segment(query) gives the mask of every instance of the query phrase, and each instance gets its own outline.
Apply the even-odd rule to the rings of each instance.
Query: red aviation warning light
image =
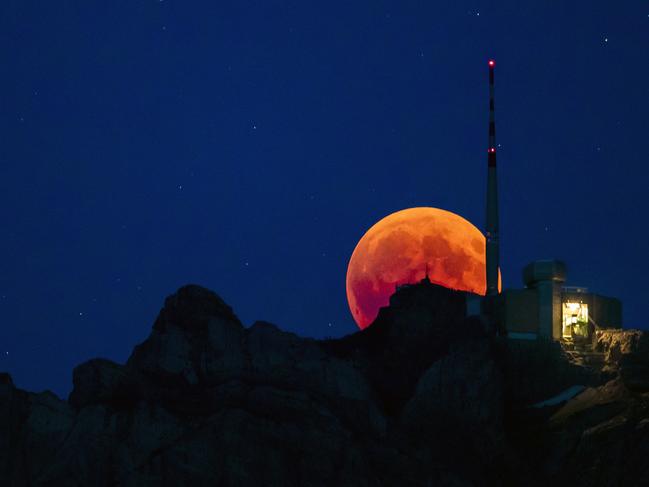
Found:
[[[499,224],[496,165],[496,141],[494,92],[495,62],[492,58],[488,62],[489,84],[489,115],[488,138],[488,155],[487,162],[488,168],[486,222],[485,230],[486,238],[486,279],[487,287],[486,294],[491,297],[499,294],[498,275],[500,263],[499,250]],[[488,319],[494,323],[498,321],[492,316]]]

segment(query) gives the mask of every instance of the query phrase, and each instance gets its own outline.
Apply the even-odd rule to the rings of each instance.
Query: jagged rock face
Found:
[[[533,457],[534,475],[552,484],[583,486],[632,486],[649,485],[649,470],[646,459],[649,454],[649,395],[635,393],[627,388],[621,380],[615,379],[599,387],[589,388],[568,402],[551,416],[543,428],[536,427],[527,435],[525,448],[529,457]]]
[[[566,378],[572,374],[572,384],[592,385],[564,404],[536,412],[536,418],[528,414],[525,422],[518,418],[510,419],[516,432],[509,437],[524,457],[532,476],[551,484],[582,486],[608,486],[649,485],[649,470],[646,459],[649,454],[649,339],[645,332],[636,330],[598,330],[596,351],[606,354],[603,366],[600,371],[580,370],[572,364],[548,367],[548,380],[555,376],[562,389],[567,385]],[[596,377],[608,381],[603,384],[592,384]],[[542,368],[536,367],[525,371],[536,370],[538,375]]]
[[[217,295],[197,286],[186,286],[167,299],[147,340],[136,347],[125,366],[97,358],[74,368],[74,388],[67,403],[48,396],[28,394],[15,389],[8,379],[4,380],[1,406],[15,412],[0,420],[7,433],[1,452],[6,461],[1,476],[17,485],[360,485],[472,482],[481,477],[483,467],[459,468],[453,456],[458,454],[458,439],[470,436],[467,431],[453,440],[436,436],[448,433],[450,424],[471,420],[471,436],[491,438],[500,427],[500,378],[491,356],[488,339],[466,324],[470,339],[465,343],[458,341],[464,318],[454,309],[462,306],[463,295],[436,288],[427,289],[429,304],[422,305],[421,296],[409,289],[401,297],[400,312],[384,310],[372,333],[359,333],[346,339],[323,342],[298,337],[262,321],[246,329]],[[415,430],[419,437],[417,448],[410,444],[409,436]],[[25,463],[14,463],[15,458],[26,458]],[[44,453],[27,455],[27,449]],[[381,384],[393,384],[396,392]]]
[[[627,387],[638,392],[649,391],[649,335],[639,330],[598,330],[597,335],[597,350],[604,353],[608,370],[618,371],[621,379]]]
[[[505,375],[506,400],[509,408],[523,408],[556,395],[576,384],[587,386],[597,385],[600,374],[586,368],[578,366],[572,363],[559,342],[547,340],[510,340],[501,351],[501,355],[504,361]]]
[[[50,393],[31,394],[16,389],[7,374],[1,374],[0,379],[0,478],[2,485],[37,485],[41,470],[51,463],[53,453],[64,443],[74,423],[74,412],[68,404]]]
[[[221,485],[225,486],[270,485],[532,485],[535,480],[525,473],[527,455],[514,452],[506,433],[505,404],[513,384],[523,383],[520,371],[542,375],[542,367],[523,368],[515,353],[504,358],[503,345],[484,333],[479,320],[464,319],[464,294],[429,285],[400,289],[370,328],[342,339],[322,341],[302,338],[261,321],[246,329],[219,296],[199,286],[185,286],[167,299],[147,340],[137,346],[124,366],[98,358],[79,365],[73,372],[74,389],[66,402],[49,393],[33,394],[16,389],[7,374],[0,374],[0,485],[126,485]],[[545,423],[534,425],[534,438],[543,438],[549,449],[528,465],[537,469],[539,479],[563,475],[577,478],[568,461],[573,457],[586,466],[590,455],[619,466],[622,462],[591,452],[610,440],[631,456],[631,441],[642,443],[649,429],[644,410],[646,399],[622,385],[588,389],[571,403]],[[517,440],[514,449],[522,445],[530,452],[546,451]],[[551,351],[545,357],[560,363],[564,358]],[[530,398],[520,394],[516,401],[520,408]]]
[[[182,380],[188,384],[196,384],[202,382],[218,381],[227,377],[229,371],[241,369],[245,363],[242,344],[244,333],[244,328],[228,306],[216,294],[197,286],[186,286],[165,300],[165,304],[154,324],[152,334],[144,343],[136,347],[127,364],[131,368],[139,371],[153,379],[163,381],[171,377]]]

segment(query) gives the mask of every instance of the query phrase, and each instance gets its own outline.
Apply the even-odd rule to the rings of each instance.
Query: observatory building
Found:
[[[505,290],[502,294],[498,292],[499,249],[499,225],[495,125],[494,78],[495,62],[489,59],[489,119],[487,157],[487,186],[485,234],[486,240],[486,296],[477,302],[472,298],[467,299],[467,314],[480,314],[490,327],[513,339],[531,339],[542,338],[577,342],[590,340],[597,329],[622,327],[622,304],[618,299],[606,297],[591,293],[585,288],[564,286],[566,279],[566,265],[558,260],[541,260],[530,263],[523,269],[523,281],[526,288]]]

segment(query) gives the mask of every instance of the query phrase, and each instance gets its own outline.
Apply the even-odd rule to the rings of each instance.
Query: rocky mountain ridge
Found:
[[[198,286],[184,286],[166,300],[149,337],[135,349],[125,365],[97,358],[77,366],[73,373],[74,388],[66,402],[49,393],[32,394],[15,388],[8,374],[0,374],[0,480],[2,485],[121,485],[283,485],[543,485],[548,482],[577,485],[642,485],[649,477],[641,459],[649,450],[649,338],[640,331],[600,333],[598,347],[606,356],[605,367],[596,370],[574,363],[556,342],[515,343],[485,334],[479,318],[464,318],[465,294],[425,283],[400,289],[367,330],[333,341],[302,338],[261,321],[245,329],[231,309],[215,293]],[[536,408],[530,406],[577,384],[587,388],[575,397],[553,406]]]

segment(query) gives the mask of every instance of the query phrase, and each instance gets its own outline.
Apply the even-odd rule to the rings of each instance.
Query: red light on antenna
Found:
[[[493,60],[489,60],[488,63],[489,67],[494,67],[495,65],[495,61]]]
[[[493,153],[495,153],[496,149],[495,151],[495,148],[490,148],[489,147],[488,152]]]

